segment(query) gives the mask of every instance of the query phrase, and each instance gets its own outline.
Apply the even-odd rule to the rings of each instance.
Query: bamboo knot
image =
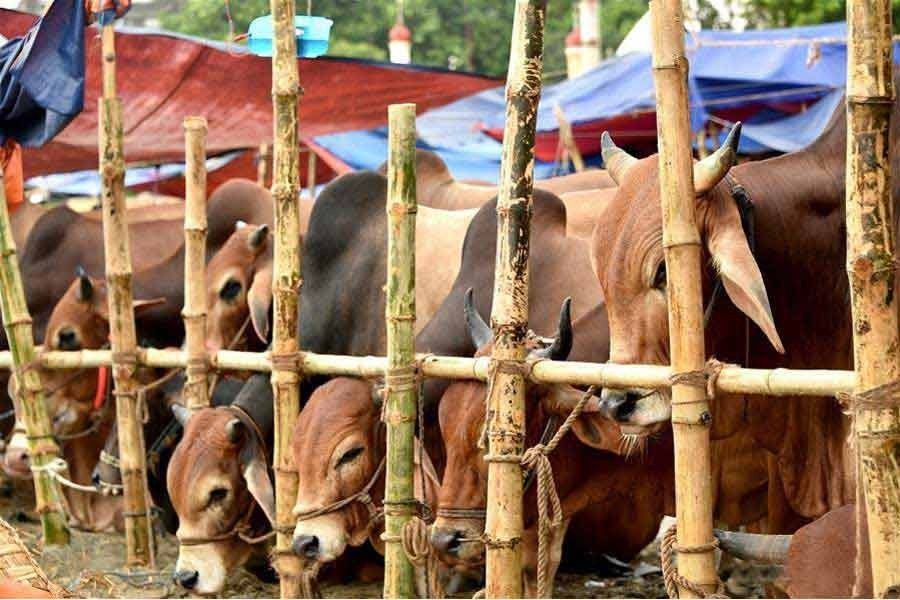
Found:
[[[121,159],[110,159],[103,163],[101,170],[101,174],[104,179],[108,181],[109,180],[117,179],[125,175],[125,162]]]
[[[866,411],[892,409],[900,407],[900,380],[895,380],[859,393],[849,393],[841,392],[836,395],[837,400],[846,411]]]
[[[284,353],[271,353],[270,358],[273,371],[287,371],[297,373],[301,372],[304,361],[303,351],[297,351]]]
[[[401,202],[391,203],[388,209],[388,214],[401,217],[405,215],[414,215],[418,212],[416,204],[409,205]]]
[[[513,549],[521,543],[522,539],[521,537],[513,537],[506,539],[499,539],[486,533],[482,535],[481,540],[486,547],[494,549]]]
[[[29,325],[33,322],[31,318],[27,313],[25,315],[13,318],[8,319],[5,323],[7,327],[11,327],[19,325]]]
[[[893,106],[895,100],[893,95],[848,95],[846,100],[849,105],[884,105]]]
[[[2,256],[3,258],[7,258],[13,256],[15,256],[17,252],[15,247],[6,247],[2,249]]]
[[[680,247],[693,246],[701,246],[702,243],[698,235],[697,239],[675,240],[664,241],[662,245],[663,249],[666,250],[672,249]]]

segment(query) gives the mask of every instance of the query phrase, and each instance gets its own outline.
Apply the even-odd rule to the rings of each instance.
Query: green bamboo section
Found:
[[[2,254],[0,265],[0,304],[14,369],[22,374],[21,380],[17,379],[19,402],[14,402],[18,420],[24,422],[28,440],[30,460],[35,467],[43,468],[59,456],[59,449],[53,440],[51,424],[46,411],[40,377],[37,371],[28,367],[35,364],[37,357],[34,346],[31,320],[28,312],[5,195],[2,170],[0,170],[0,250]],[[69,543],[69,534],[60,485],[49,471],[34,471],[34,481],[37,510],[41,518],[44,540],[46,544],[64,545]]]
[[[415,512],[414,467],[414,447],[417,395],[414,340],[415,312],[415,236],[416,214],[415,147],[415,104],[401,104],[389,106],[388,191],[388,248],[386,318],[387,333],[386,408],[384,416],[387,426],[387,450],[385,506],[385,565],[384,598],[415,598],[415,572],[403,549],[400,536],[404,526]]]
[[[891,115],[894,103],[891,8],[890,0],[852,1],[847,4],[848,38],[846,210],[847,232],[847,270],[851,289],[855,366],[858,375],[857,394],[900,380],[900,338],[898,328],[891,161]],[[875,392],[869,401],[857,400],[854,407],[854,429],[858,461],[857,536],[867,520],[871,555],[857,551],[856,577],[858,586],[865,569],[871,568],[874,597],[895,597],[900,590],[900,409],[896,402],[896,394]],[[862,550],[858,536],[857,549]]]
[[[270,0],[274,24],[274,50],[272,62],[272,86],[274,118],[273,196],[275,204],[274,280],[273,290],[274,310],[273,339],[271,350],[273,365],[271,380],[273,388],[275,425],[273,458],[275,474],[277,535],[276,540],[276,567],[279,573],[281,598],[298,598],[301,593],[302,560],[291,552],[292,512],[297,492],[297,472],[291,468],[290,439],[299,410],[299,339],[298,335],[300,268],[300,229],[298,200],[299,190],[297,112],[300,89],[297,65],[294,20],[295,0]]]
[[[137,384],[133,377],[137,364],[137,347],[133,305],[131,259],[124,190],[125,167],[123,149],[122,105],[116,94],[115,77],[115,38],[112,24],[102,27],[101,37],[103,61],[103,97],[99,99],[99,142],[102,195],[104,247],[110,321],[110,340],[112,352],[122,482],[126,541],[126,565],[153,567],[154,561],[147,498],[146,462],[141,413],[137,396]]]
[[[535,130],[541,89],[544,25],[547,0],[516,0],[506,92],[507,104],[502,161],[497,204],[497,249],[491,320],[494,334],[493,358],[494,370],[489,401],[488,439],[490,455],[499,458],[489,462],[487,508],[485,529],[486,559],[486,597],[491,598],[518,598],[523,596],[522,563],[523,509],[522,468],[510,458],[522,455],[525,429],[524,372],[517,363],[526,358],[525,338],[528,326],[528,265],[533,177]]]

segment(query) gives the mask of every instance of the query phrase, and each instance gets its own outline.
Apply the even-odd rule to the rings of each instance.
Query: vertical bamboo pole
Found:
[[[206,335],[207,307],[205,265],[207,225],[206,208],[206,144],[207,124],[204,117],[186,117],[184,121],[186,172],[186,201],[184,227],[185,233],[185,265],[184,276],[185,304],[182,311],[184,322],[187,365],[184,392],[187,408],[192,411],[209,405],[207,372]]]
[[[297,473],[291,469],[290,452],[290,438],[299,409],[299,338],[298,333],[300,269],[298,134],[298,101],[300,90],[297,64],[294,20],[295,0],[270,0],[274,24],[274,50],[272,62],[272,86],[274,119],[273,197],[275,204],[274,280],[273,292],[274,308],[273,340],[271,350],[273,365],[271,379],[274,395],[275,438],[273,459],[275,472],[277,537],[276,542],[276,567],[280,573],[281,598],[298,598],[301,590],[301,561],[291,550],[291,531],[290,522],[297,491]]]
[[[315,199],[316,193],[316,171],[317,155],[312,148],[308,148],[307,173],[307,182],[308,192],[311,199]]]
[[[415,598],[415,572],[404,551],[400,538],[404,526],[415,512],[414,469],[414,447],[417,395],[414,340],[415,312],[415,237],[416,215],[415,144],[415,104],[399,104],[389,106],[388,189],[387,211],[389,223],[388,236],[387,295],[386,313],[387,341],[386,397],[387,449],[385,508],[385,561],[384,598]]]
[[[894,101],[891,8],[890,0],[852,0],[847,4],[848,36],[846,211],[847,229],[847,269],[851,291],[857,392],[862,393],[900,379],[900,342],[895,288],[894,221],[891,163],[891,117]],[[867,515],[874,597],[887,597],[900,591],[900,409],[894,396],[876,393],[869,401],[857,400],[854,413],[858,473],[857,486],[857,544],[864,519]],[[857,552],[857,586],[867,562],[863,553]],[[890,407],[883,401],[892,399],[894,404]]]
[[[115,68],[115,38],[112,24],[101,27],[103,71],[103,95],[99,100],[99,137],[102,192],[104,247],[107,285],[109,290],[110,339],[113,356],[117,419],[123,491],[126,541],[126,565],[153,565],[151,530],[148,511],[145,454],[141,419],[133,376],[137,359],[131,278],[132,273],[124,191],[124,173],[122,112],[120,99],[116,95]]]
[[[557,103],[553,108],[554,114],[558,122],[560,138],[572,162],[576,172],[582,172],[586,168],[582,156],[575,140],[573,131],[571,126],[560,106]]]
[[[488,429],[489,453],[487,511],[485,529],[486,559],[486,594],[488,598],[517,598],[523,595],[521,541],[523,533],[522,471],[518,461],[512,462],[512,457],[522,456],[525,416],[523,375],[518,363],[526,358],[525,340],[528,324],[528,265],[533,178],[535,131],[541,88],[543,46],[546,0],[516,0],[506,92],[507,107],[497,205],[498,229],[493,303],[491,316],[494,338],[492,361],[494,370],[489,401]]]
[[[16,422],[24,422],[28,443],[29,455],[33,466],[40,470],[59,456],[59,450],[53,439],[51,423],[46,411],[40,377],[36,371],[30,368],[36,360],[31,321],[28,311],[6,202],[2,168],[0,168],[0,251],[2,255],[0,266],[0,307],[13,360],[14,370],[20,400],[14,403],[16,411]],[[44,540],[46,544],[69,544],[69,534],[61,489],[56,479],[47,471],[35,471],[33,475],[37,510],[41,518]]]
[[[257,157],[257,182],[261,187],[266,187],[269,179],[269,175],[271,155],[271,148],[269,144],[265,143],[259,145]]]
[[[702,372],[705,360],[704,335],[700,261],[701,255],[700,237],[695,220],[695,205],[687,85],[688,62],[685,57],[682,0],[651,0],[653,51],[653,71],[656,90],[660,188],[663,220],[663,242],[668,279],[668,310],[672,373]],[[707,546],[712,540],[712,509],[709,432],[710,414],[704,386],[676,382],[672,387],[672,417],[675,452],[677,539],[679,546]],[[714,590],[717,580],[713,549],[711,545],[707,552],[681,553],[677,561],[680,574],[707,589]],[[692,597],[687,589],[679,589],[680,597]]]

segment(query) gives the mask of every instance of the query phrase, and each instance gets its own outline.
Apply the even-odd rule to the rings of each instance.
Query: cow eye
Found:
[[[339,467],[348,464],[356,459],[363,453],[364,449],[363,447],[355,447],[345,452],[339,459],[336,464],[336,467]]]
[[[667,281],[666,264],[664,260],[659,263],[659,264],[655,273],[652,285],[652,287],[662,290],[666,289]]]
[[[211,490],[209,493],[207,506],[210,507],[215,505],[220,504],[226,499],[228,495],[228,490],[225,488],[219,487]]]
[[[240,282],[232,278],[227,280],[220,290],[219,295],[222,300],[233,300],[241,292],[242,286]]]

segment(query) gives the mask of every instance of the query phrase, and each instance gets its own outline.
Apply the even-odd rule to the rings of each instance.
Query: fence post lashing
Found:
[[[900,522],[900,411],[896,392],[886,392],[884,387],[900,379],[900,344],[895,289],[897,263],[894,252],[894,213],[891,170],[892,152],[890,130],[895,95],[893,78],[891,3],[887,0],[851,0],[847,5],[848,38],[846,209],[847,249],[847,270],[850,284],[857,393],[853,403],[854,428],[857,456],[857,554],[855,597],[861,597],[861,580],[870,556],[874,597],[887,597],[900,591],[900,537],[897,527]],[[860,537],[867,521],[870,553],[866,556]]]
[[[669,333],[673,382],[671,395],[675,458],[677,538],[678,546],[708,550],[678,554],[679,574],[709,591],[716,590],[717,578],[714,561],[709,430],[711,420],[705,386],[685,381],[679,384],[679,376],[703,371],[705,360],[701,273],[701,242],[695,219],[696,198],[694,189],[687,87],[688,63],[684,53],[684,32],[681,0],[650,0],[653,47],[653,73],[656,91],[660,192],[662,208],[663,240],[667,277]],[[679,587],[680,598],[695,597],[691,591]]]
[[[415,598],[415,571],[404,551],[400,536],[405,525],[416,512],[414,482],[414,458],[417,399],[416,366],[414,343],[415,311],[415,237],[416,215],[415,146],[415,104],[399,104],[389,106],[388,189],[387,215],[388,219],[388,256],[386,292],[387,366],[385,373],[385,408],[384,417],[387,427],[387,449],[385,507],[385,561],[384,598]]]
[[[533,185],[534,147],[538,105],[540,101],[546,0],[516,0],[506,92],[507,103],[502,160],[497,203],[497,250],[491,319],[494,337],[488,419],[488,437],[489,441],[487,511],[485,527],[486,561],[486,597],[491,598],[522,598],[523,476],[519,461],[523,452],[525,421],[523,361],[526,357],[525,339],[528,327],[528,264]]]
[[[257,184],[263,187],[266,187],[269,180],[269,176],[271,156],[271,146],[266,143],[261,143],[257,153]]]
[[[137,350],[131,278],[132,274],[124,188],[123,128],[121,102],[116,95],[115,70],[115,36],[112,24],[101,27],[103,74],[103,95],[99,100],[99,136],[103,218],[104,247],[108,293],[110,340],[112,350],[119,445],[123,491],[127,565],[153,566],[152,534],[147,501],[148,496],[142,423],[138,404],[137,387],[133,377],[137,362]]]
[[[275,429],[273,459],[275,474],[276,508],[276,567],[280,576],[281,598],[298,598],[301,593],[302,562],[291,550],[292,532],[292,511],[296,498],[298,476],[291,467],[290,439],[299,410],[300,357],[298,332],[300,272],[299,161],[297,110],[300,91],[297,63],[294,19],[295,0],[271,0],[274,29],[272,68],[272,86],[274,121],[273,181],[272,192],[275,205],[274,274],[273,298],[274,306],[273,341],[271,347]]]
[[[185,329],[185,340],[187,367],[184,394],[186,407],[192,411],[209,405],[208,384],[208,362],[205,344],[206,336],[207,307],[205,270],[207,225],[206,206],[206,145],[207,123],[204,117],[186,117],[184,121],[186,170],[185,177],[186,190],[184,226],[185,236],[185,267],[184,276],[185,302],[182,312]]]
[[[0,251],[2,255],[0,266],[0,307],[13,361],[13,372],[10,377],[15,377],[19,400],[14,402],[16,413],[16,423],[22,422],[25,427],[28,443],[29,458],[33,466],[40,469],[54,461],[59,455],[59,449],[53,439],[53,430],[44,402],[44,396],[39,373],[31,367],[36,364],[37,358],[34,346],[31,320],[27,307],[6,200],[2,168],[0,168]],[[46,544],[64,545],[69,543],[70,538],[60,485],[51,472],[44,470],[36,470],[33,474],[35,489],[36,509],[41,518],[43,537]]]

